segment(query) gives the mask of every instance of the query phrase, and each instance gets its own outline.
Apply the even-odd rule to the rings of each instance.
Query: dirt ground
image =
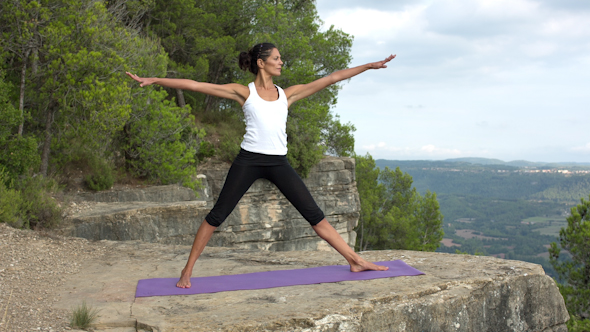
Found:
[[[4,224],[0,224],[0,331],[59,331],[70,330],[69,323],[71,311],[53,309],[51,305],[59,300],[59,295],[49,295],[51,290],[64,284],[65,276],[79,272],[82,263],[88,260],[95,259],[105,254],[109,249],[101,245],[101,242],[90,242],[84,239],[60,237],[48,232],[15,229]]]

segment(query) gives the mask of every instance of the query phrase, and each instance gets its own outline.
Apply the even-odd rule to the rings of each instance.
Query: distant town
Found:
[[[503,169],[464,169],[441,167],[423,167],[422,170],[440,171],[453,172],[464,172],[477,173],[486,171],[500,173],[537,173],[560,174],[566,175],[585,174],[590,174],[590,170],[585,169],[581,170],[570,170],[558,168],[544,169],[531,168],[509,169],[511,170]]]

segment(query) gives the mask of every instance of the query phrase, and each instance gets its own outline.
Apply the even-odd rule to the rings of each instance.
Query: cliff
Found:
[[[426,274],[421,276],[389,278],[364,281],[353,281],[257,290],[237,291],[198,295],[133,298],[138,279],[177,276],[185,263],[190,247],[129,241],[125,242],[101,241],[94,244],[106,252],[102,257],[85,262],[78,273],[65,276],[63,286],[50,290],[61,296],[54,306],[56,310],[68,309],[80,304],[82,300],[101,310],[94,330],[118,332],[145,331],[344,331],[410,331],[527,331],[566,332],[565,323],[569,317],[562,298],[553,280],[545,274],[539,265],[490,257],[407,251],[377,251],[360,253],[364,257],[372,261],[401,259]],[[337,253],[329,251],[297,251],[275,252],[208,247],[197,263],[193,276],[211,276],[340,264],[346,263]]]
[[[195,233],[219,194],[229,167],[228,163],[199,168],[203,187],[196,195],[189,189],[177,186],[162,186],[113,190],[95,193],[79,193],[75,198],[72,213],[66,217],[61,227],[62,234],[96,240],[139,240],[148,242],[172,244],[191,244]],[[274,251],[291,250],[327,250],[326,244],[320,240],[299,213],[268,180],[257,180],[222,226],[218,228],[209,245]],[[358,221],[360,205],[354,175],[354,158],[325,157],[310,173],[304,181],[328,220],[350,245],[354,246],[356,235],[353,229]]]

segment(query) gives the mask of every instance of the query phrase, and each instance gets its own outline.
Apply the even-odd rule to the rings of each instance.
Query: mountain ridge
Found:
[[[439,162],[462,163],[466,163],[476,165],[494,165],[518,167],[579,167],[590,168],[590,162],[533,162],[525,160],[515,160],[507,162],[499,159],[475,157],[466,157],[462,158],[453,158],[441,160],[402,160],[380,159],[375,160],[378,161],[385,161],[408,162],[426,162],[435,163]]]

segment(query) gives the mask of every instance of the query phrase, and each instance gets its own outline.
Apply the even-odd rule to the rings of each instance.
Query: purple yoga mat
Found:
[[[136,293],[136,297],[183,295],[211,293],[239,290],[249,290],[312,284],[359,280],[364,280],[402,276],[414,276],[425,274],[400,260],[392,261],[376,262],[376,264],[388,266],[390,270],[384,271],[376,271],[350,272],[348,265],[342,265],[326,266],[302,269],[281,270],[241,274],[191,278],[192,287],[187,289],[175,287],[179,278],[159,278],[139,280]]]

